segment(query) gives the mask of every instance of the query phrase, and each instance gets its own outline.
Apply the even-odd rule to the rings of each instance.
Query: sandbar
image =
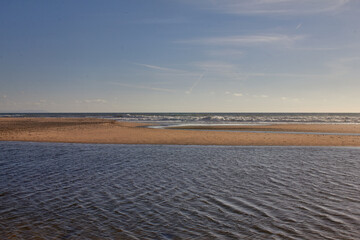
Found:
[[[176,129],[145,128],[150,124],[129,122],[120,122],[113,120],[86,118],[11,118],[5,117],[0,119],[0,141],[56,142],[71,143],[91,143],[114,144],[155,144],[178,145],[210,145],[255,146],[360,146],[360,125],[356,124],[276,124],[268,125],[230,126],[187,126]],[[298,132],[303,134],[295,134]]]

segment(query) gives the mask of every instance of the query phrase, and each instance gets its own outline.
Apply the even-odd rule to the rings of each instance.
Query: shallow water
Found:
[[[360,239],[360,148],[296,147],[253,147],[118,145],[72,144],[0,142],[0,239],[29,239],[35,236],[42,239]]]

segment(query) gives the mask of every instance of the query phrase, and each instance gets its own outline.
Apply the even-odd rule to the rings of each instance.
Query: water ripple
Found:
[[[0,239],[207,239],[356,239],[360,234],[360,176],[360,148],[354,148],[250,147],[192,146],[153,146],[69,144],[23,143],[0,142],[0,149]]]

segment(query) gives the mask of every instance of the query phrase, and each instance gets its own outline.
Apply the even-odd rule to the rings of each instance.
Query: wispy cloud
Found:
[[[188,91],[184,92],[187,94],[191,94],[193,90],[203,78],[205,74],[205,72],[203,72],[199,77],[193,84]]]
[[[132,62],[132,64],[133,64],[147,68],[160,71],[167,72],[177,72],[182,73],[187,72],[187,71],[179,69],[171,68],[164,67],[150,64],[138,63]]]
[[[178,43],[193,44],[219,45],[240,45],[273,44],[279,44],[277,43],[286,44],[290,44],[298,40],[305,38],[305,36],[300,35],[296,35],[292,36],[283,34],[266,34],[262,35],[240,35],[236,36],[218,37],[214,37],[194,39],[185,40],[177,41]]]
[[[138,89],[144,89],[153,91],[168,92],[176,92],[175,90],[163,88],[152,87],[143,85],[135,85],[123,83],[115,82],[109,82],[109,84],[120,86],[131,88]]]
[[[283,101],[298,102],[300,102],[304,99],[299,98],[287,97],[281,97],[280,99]]]
[[[267,98],[270,96],[263,94],[259,95],[252,95],[252,97],[257,98]]]
[[[210,2],[205,0],[199,2],[204,5],[204,8],[211,9],[222,12],[231,14],[252,15],[268,14],[287,15],[300,15],[325,13],[330,12],[334,12],[343,8],[347,4],[352,0],[240,0],[214,0]]]
[[[341,58],[340,57],[339,62],[347,63],[358,62],[360,61],[360,57],[359,57],[355,56],[357,57],[351,57]]]
[[[206,62],[198,62],[194,63],[194,67],[207,72],[208,77],[214,79],[223,79],[223,81],[229,80],[234,81],[247,81],[252,78],[271,78],[306,79],[323,79],[330,76],[329,74],[300,73],[274,72],[255,72],[243,70],[240,66],[232,64],[225,62],[217,62],[210,61]]]
[[[136,21],[133,23],[144,24],[180,24],[185,22],[189,22],[187,21],[189,20],[183,17],[173,17],[171,18],[147,18]]]
[[[234,92],[226,91],[225,94],[227,95],[231,95],[236,97],[240,97],[244,96],[244,94],[239,92]]]
[[[291,47],[290,50],[294,50],[307,51],[331,51],[338,50],[345,47],[341,46],[333,47],[319,47],[313,46],[315,47]]]
[[[80,100],[76,100],[76,103],[80,104],[84,103],[89,104],[106,104],[107,102],[107,100],[99,98],[95,98],[97,99],[90,99]]]
[[[197,62],[193,63],[194,67],[201,69],[204,71],[214,72],[215,71],[224,71],[235,70],[233,69],[237,67],[236,66],[230,63],[218,61],[204,61],[202,62]]]
[[[5,94],[1,95],[1,92],[0,95],[0,105],[2,105],[9,102],[9,99],[7,95]]]
[[[327,76],[329,75],[319,74],[311,74],[293,73],[275,73],[257,72],[250,72],[243,74],[247,76],[262,77],[280,77],[297,78],[316,78]]]
[[[178,71],[182,72],[183,70],[176,69],[163,67],[154,65],[147,64],[137,63],[133,63],[133,64],[145,67],[151,69],[163,71]]]
[[[346,57],[342,57],[337,59],[330,60],[329,62],[325,63],[325,66],[328,67],[329,74],[329,78],[332,78],[341,79],[342,82],[345,82],[351,79],[357,79],[360,72],[359,68],[360,58],[360,57],[355,56],[348,57],[350,56]]]
[[[196,68],[207,73],[207,77],[208,77],[213,80],[217,79],[221,79],[225,81],[228,80],[235,80],[237,81],[242,80],[242,76],[239,74],[240,70],[239,67],[233,64],[225,62],[217,61],[205,61],[203,62],[197,62],[193,63],[194,68]]]
[[[235,49],[221,49],[219,50],[210,50],[206,52],[208,55],[213,56],[234,56],[238,57],[244,54],[243,51],[242,51]]]

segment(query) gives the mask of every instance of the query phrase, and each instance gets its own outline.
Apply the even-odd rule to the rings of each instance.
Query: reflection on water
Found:
[[[0,142],[0,239],[28,239],[34,237],[38,239],[240,239],[355,239],[360,237],[360,148],[243,147],[198,146],[108,145],[76,144],[24,143]]]

